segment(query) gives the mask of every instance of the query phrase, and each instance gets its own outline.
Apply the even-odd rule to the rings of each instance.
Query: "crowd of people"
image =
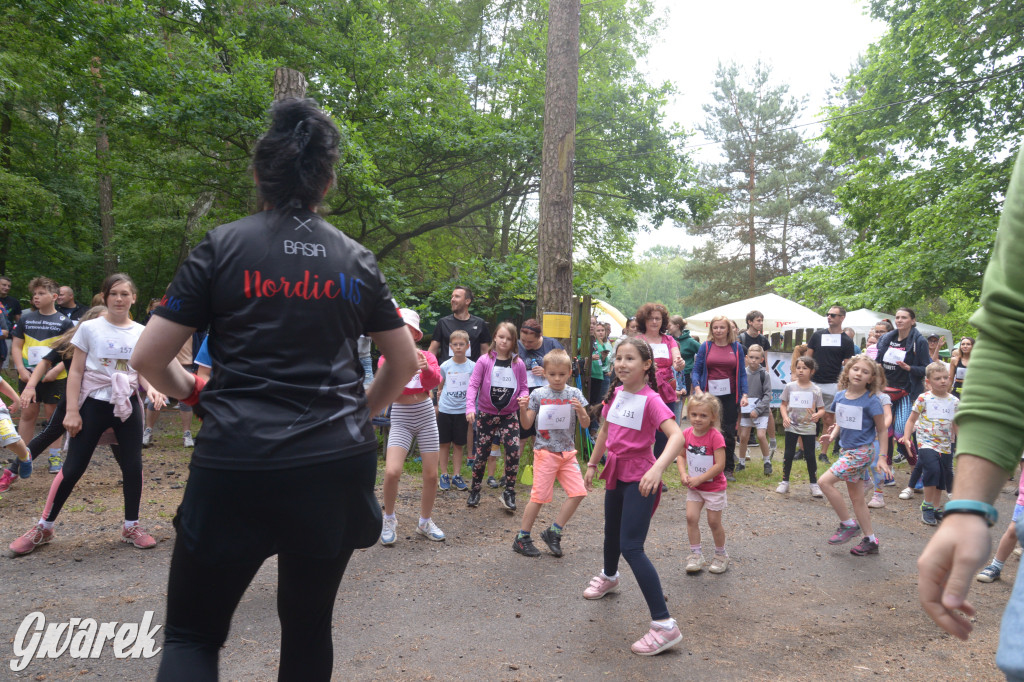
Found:
[[[651,613],[650,629],[631,646],[638,655],[656,655],[683,641],[644,543],[665,488],[662,475],[675,462],[686,495],[687,573],[728,571],[728,487],[748,464],[749,438],[757,445],[764,475],[772,475],[779,422],[784,434],[783,477],[776,492],[788,496],[793,463],[801,450],[813,496],[826,498],[839,524],[825,541],[836,546],[859,538],[852,555],[878,554],[881,544],[869,511],[885,505],[884,488],[894,482],[892,464],[903,458],[913,466],[911,484],[899,497],[910,500],[921,486],[921,521],[934,526],[947,514],[983,512],[994,521],[990,506],[955,494],[952,458],[958,443],[956,415],[975,341],[962,339],[950,364],[938,359],[939,343],[918,332],[914,310],[902,308],[872,331],[862,352],[843,323],[847,311],[838,304],[828,310],[827,325],[796,349],[777,416],[766,363],[771,346],[760,311],[749,312],[743,329],[725,316],[712,319],[703,342],[660,303],[643,304],[614,343],[608,326],[592,319],[590,348],[566,349],[534,319],[494,325],[470,313],[472,290],[457,285],[451,295],[451,314],[440,319],[425,351],[418,313],[397,305],[371,253],[318,216],[315,210],[332,183],[340,136],[333,122],[310,101],[287,100],[274,105],[271,125],[254,150],[253,169],[264,211],[210,231],[185,261],[144,327],[129,316],[138,292],[128,274],[108,276],[92,309],[76,303],[73,291],[41,276],[28,284],[32,308],[23,311],[8,278],[0,277],[3,334],[18,377],[18,390],[0,381],[0,389],[22,413],[17,431],[6,409],[0,407],[0,442],[15,455],[0,485],[33,475],[33,460],[67,433],[67,459],[50,449],[52,484],[39,521],[9,546],[24,555],[53,540],[55,521],[100,443],[110,443],[122,472],[125,516],[119,540],[145,550],[156,544],[140,523],[143,447],[152,442],[154,423],[145,412],[180,405],[184,445],[194,447],[188,485],[176,519],[160,680],[216,679],[218,655],[239,599],[265,559],[278,555],[282,679],[329,679],[332,666],[331,612],[340,581],[354,549],[398,541],[396,503],[404,461],[416,448],[424,468],[417,533],[434,542],[447,538],[431,517],[438,491],[465,491],[470,509],[482,504],[483,483],[500,489],[500,508],[516,513],[520,457],[526,446],[532,449],[532,485],[511,550],[529,558],[540,556],[531,533],[559,483],[567,497],[538,536],[553,556],[562,556],[565,529],[599,477],[604,481],[603,564],[581,595],[594,601],[621,587],[620,559],[627,562]],[[384,415],[389,428],[384,453],[383,504],[373,494],[379,453],[373,415]],[[1009,529],[978,581],[995,581],[1015,545]],[[948,629],[964,628],[951,609],[970,614],[967,602],[936,607],[928,611]],[[287,245],[298,229],[324,258],[315,263]],[[712,533],[713,553],[705,558],[700,527],[702,512]],[[313,519],[318,526],[316,544],[294,533]],[[576,443],[582,438],[594,440],[582,467]],[[35,435],[40,403],[46,407],[47,427]],[[192,361],[196,330],[210,331]],[[196,439],[191,432],[193,408],[204,421]],[[494,478],[501,448],[505,466],[500,481]],[[845,481],[852,512],[837,487]],[[375,373],[371,358],[372,345],[380,352]],[[464,456],[472,479],[462,477]]]

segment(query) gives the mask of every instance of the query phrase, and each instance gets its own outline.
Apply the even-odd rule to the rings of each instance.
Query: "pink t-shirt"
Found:
[[[702,436],[696,436],[692,426],[683,431],[685,446],[683,454],[687,460],[687,471],[690,476],[699,476],[702,472],[710,469],[713,464],[713,456],[716,449],[725,449],[725,438],[718,429],[712,428]],[[695,489],[710,492],[717,492],[727,489],[727,481],[723,470],[714,478],[700,485]]]
[[[655,462],[652,448],[657,430],[664,421],[674,419],[674,414],[655,391],[646,385],[637,393],[623,395],[623,402],[619,403],[623,386],[616,387],[613,401],[602,408],[602,417],[608,424],[606,465],[599,478],[606,480],[606,489],[615,489],[616,481],[627,482],[639,481]]]
[[[674,385],[674,379],[671,350],[678,347],[677,343],[670,335],[661,335],[660,344],[664,346],[664,351],[668,353],[668,357],[655,357],[654,362],[658,387],[658,393],[664,402],[669,403],[674,402],[678,399],[675,391],[678,387]]]
[[[1019,491],[1019,495],[1016,504],[1024,506],[1024,475],[1020,476]]]
[[[737,370],[738,358],[731,345],[721,346],[712,343],[706,356],[707,374],[709,380],[729,379],[732,394],[737,393]]]

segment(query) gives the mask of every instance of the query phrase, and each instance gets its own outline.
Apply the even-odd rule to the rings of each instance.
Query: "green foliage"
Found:
[[[323,208],[326,219],[373,250],[392,273],[423,273],[411,281],[412,298],[426,306],[432,286],[446,286],[466,270],[498,272],[536,258],[536,209],[543,116],[546,4],[543,0],[383,0],[197,3],[178,0],[97,3],[90,0],[17,0],[0,8],[0,124],[11,125],[0,137],[0,261],[18,285],[34,274],[47,274],[84,292],[96,290],[104,268],[96,179],[101,172],[113,177],[116,265],[140,279],[142,301],[161,292],[188,250],[211,227],[257,210],[248,162],[253,145],[265,127],[274,67],[287,66],[305,74],[309,93],[332,114],[344,137],[336,187]],[[591,288],[610,266],[627,258],[640,225],[705,215],[707,195],[694,185],[695,171],[682,149],[686,135],[663,122],[670,86],[648,82],[636,66],[658,29],[651,0],[612,0],[587,4],[582,14],[577,156],[577,286]],[[191,228],[186,220],[204,194],[213,192],[214,204]],[[95,150],[100,131],[108,133],[111,153],[101,164]],[[493,316],[507,314],[496,294],[486,305]]]
[[[845,230],[832,222],[834,176],[830,167],[820,162],[820,153],[791,128],[804,103],[788,94],[788,86],[771,83],[771,68],[759,61],[750,74],[743,74],[735,64],[719,65],[715,80],[714,103],[703,106],[708,118],[702,128],[707,138],[721,143],[723,161],[703,167],[702,180],[718,192],[712,215],[689,223],[689,233],[709,240],[694,252],[686,274],[705,283],[684,300],[697,308],[713,307],[735,299],[739,295],[754,296],[768,291],[768,281],[811,264],[831,261],[841,256]]]
[[[703,284],[687,276],[690,254],[677,247],[657,246],[644,253],[639,263],[630,266],[609,271],[602,280],[607,296],[606,300],[628,317],[633,315],[640,306],[648,302],[663,303],[672,314],[688,315],[700,310],[685,303]]]
[[[961,289],[953,288],[946,291],[940,296],[917,304],[914,308],[919,320],[926,323],[942,327],[950,330],[956,344],[964,335],[977,339],[977,331],[969,322],[969,318],[976,312],[980,305],[978,298],[967,293]]]
[[[871,15],[889,24],[889,31],[868,53],[836,93],[829,113],[835,118],[824,135],[830,144],[826,158],[840,168],[844,184],[835,192],[842,217],[856,237],[849,257],[833,268],[817,267],[773,283],[779,291],[813,306],[827,299],[842,300],[848,305],[890,309],[958,288],[969,300],[977,297],[993,241],[1014,155],[1024,132],[1024,4],[1014,3],[873,0]]]

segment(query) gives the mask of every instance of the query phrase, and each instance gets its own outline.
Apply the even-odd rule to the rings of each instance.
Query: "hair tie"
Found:
[[[308,123],[310,119],[307,118],[300,121],[295,127],[292,134],[295,139],[301,153],[307,145],[309,141],[311,133]]]

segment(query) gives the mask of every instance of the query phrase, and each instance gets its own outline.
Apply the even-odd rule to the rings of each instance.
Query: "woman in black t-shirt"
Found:
[[[267,557],[278,555],[277,607],[282,628],[279,680],[329,680],[333,663],[332,614],[339,583],[354,549],[373,545],[381,529],[381,511],[374,495],[377,442],[369,418],[392,402],[417,369],[416,350],[372,254],[313,212],[333,182],[339,134],[333,122],[310,100],[287,100],[273,105],[271,128],[254,147],[253,170],[265,211],[211,230],[183,264],[136,346],[131,362],[171,396],[195,406],[204,423],[197,437],[184,497],[174,521],[177,534],[170,568],[165,642],[158,680],[216,680],[219,650],[227,636],[232,614],[251,580]],[[173,360],[186,338],[210,324],[209,353],[216,370],[207,386]],[[388,360],[365,393],[356,340],[367,333]]]

